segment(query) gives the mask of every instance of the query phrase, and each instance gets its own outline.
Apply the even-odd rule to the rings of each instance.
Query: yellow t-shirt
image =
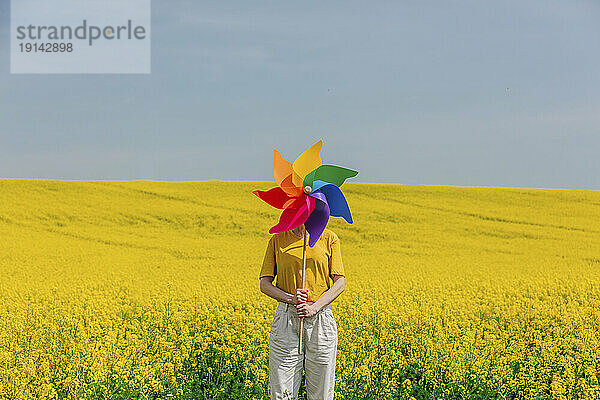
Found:
[[[265,255],[260,273],[260,278],[267,276],[276,277],[276,286],[286,292],[294,295],[297,289],[302,286],[302,263],[303,243],[304,239],[297,236],[290,230],[275,234],[270,238]],[[326,228],[313,247],[306,245],[306,288],[308,288],[308,301],[316,301],[326,291],[331,287],[333,275],[345,275],[341,255],[339,237],[332,231]]]

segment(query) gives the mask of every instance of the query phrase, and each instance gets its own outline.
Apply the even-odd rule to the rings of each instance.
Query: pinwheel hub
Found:
[[[305,186],[303,190],[306,195],[307,193],[307,195],[311,193],[312,192],[312,188],[309,186]]]

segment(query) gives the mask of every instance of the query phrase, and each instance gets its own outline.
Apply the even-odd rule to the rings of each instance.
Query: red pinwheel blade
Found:
[[[303,203],[300,207],[295,209],[289,208],[283,211],[278,224],[272,227],[269,231],[269,233],[277,233],[287,231],[295,228],[303,224],[308,218],[314,209],[316,201],[313,197],[303,195],[302,199]]]
[[[294,208],[298,208],[306,201],[301,197],[292,197],[287,194],[281,187],[276,187],[267,191],[255,190],[253,193],[270,205],[276,208],[281,209]]]

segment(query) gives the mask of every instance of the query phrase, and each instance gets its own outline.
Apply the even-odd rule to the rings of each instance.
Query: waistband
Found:
[[[296,315],[295,305],[290,304],[282,302],[279,302],[278,305],[276,312],[284,312],[293,313],[293,315]],[[317,315],[326,310],[331,309],[331,305],[329,303],[328,305],[324,307],[315,314],[316,315]]]

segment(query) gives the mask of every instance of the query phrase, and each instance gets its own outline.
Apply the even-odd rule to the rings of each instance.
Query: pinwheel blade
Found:
[[[300,197],[294,197],[290,196],[280,187],[275,187],[267,191],[255,190],[253,193],[270,205],[276,208],[280,209],[295,208],[299,208],[302,204],[304,200]]]
[[[296,228],[304,223],[314,210],[316,201],[314,198],[304,195],[303,203],[300,207],[295,209],[289,208],[284,210],[282,213],[278,224],[269,229],[269,233],[277,233],[287,231]]]
[[[312,171],[321,166],[322,162],[319,154],[323,144],[322,140],[320,140],[313,145],[299,156],[292,164],[292,168],[296,174],[293,179],[295,185],[302,188],[304,177]]]
[[[330,215],[330,211],[325,193],[319,192],[313,192],[308,196],[315,198],[316,200],[315,208],[304,223],[307,231],[309,232],[309,246],[313,247],[320,237],[326,226]]]
[[[345,198],[341,190],[336,185],[330,184],[326,184],[319,189],[326,197],[330,212],[331,215],[337,217],[343,217],[349,224],[353,223],[349,207]]]
[[[276,182],[285,192],[291,196],[297,197],[301,194],[302,190],[299,185],[294,184],[294,180],[301,180],[298,176],[294,177],[295,173],[290,162],[283,159],[278,150],[274,150],[274,177]]]
[[[293,174],[289,174],[281,183],[280,186],[284,192],[286,192],[289,196],[294,197],[299,197],[303,194],[302,189],[296,186],[293,182]]]
[[[314,180],[312,184],[312,191],[316,191],[323,187],[323,186],[331,184],[331,183],[320,180]]]
[[[339,187],[343,184],[346,179],[357,175],[359,171],[357,171],[334,165],[322,165],[317,168],[306,175],[302,184],[302,187],[309,186],[314,190],[318,190],[313,187],[313,182],[318,180],[333,184]]]

